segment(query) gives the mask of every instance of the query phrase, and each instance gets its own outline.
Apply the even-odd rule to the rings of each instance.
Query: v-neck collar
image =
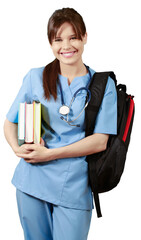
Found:
[[[63,95],[65,102],[70,102],[74,94],[78,89],[82,87],[86,87],[90,79],[89,73],[87,73],[87,74],[83,76],[75,77],[72,81],[70,85],[68,83],[68,78],[63,76],[60,74],[58,74],[58,76],[60,83],[62,89]],[[95,72],[93,69],[89,68],[90,72],[92,77]]]

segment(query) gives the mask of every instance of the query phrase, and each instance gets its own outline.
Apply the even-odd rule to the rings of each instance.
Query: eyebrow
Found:
[[[69,36],[71,37],[76,36],[76,34],[72,34],[72,35]]]

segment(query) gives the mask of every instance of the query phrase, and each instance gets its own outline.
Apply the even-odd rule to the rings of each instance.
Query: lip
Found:
[[[78,51],[71,51],[67,52],[62,52],[60,53],[63,57],[68,58],[73,57],[71,56],[75,56],[73,55]]]

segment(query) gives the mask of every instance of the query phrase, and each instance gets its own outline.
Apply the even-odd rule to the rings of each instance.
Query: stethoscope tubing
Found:
[[[73,126],[81,126],[79,125],[72,125],[71,123],[78,119],[82,113],[88,105],[89,102],[91,98],[91,93],[89,89],[89,86],[91,82],[92,76],[88,66],[85,65],[88,71],[89,75],[90,78],[88,83],[86,87],[82,87],[77,90],[74,94],[70,103],[69,106],[65,105],[65,102],[64,101],[62,88],[59,80],[59,84],[61,96],[61,100],[62,106],[61,105],[60,109],[64,106],[66,108],[68,108],[68,112],[63,114],[59,109],[59,111],[61,115],[65,115],[67,116],[67,120],[66,118],[65,120],[63,116],[59,117],[70,125]],[[81,90],[85,90],[87,91],[88,99],[84,107],[77,117],[71,121],[68,121],[68,117],[71,106],[73,102],[76,97],[76,96]]]

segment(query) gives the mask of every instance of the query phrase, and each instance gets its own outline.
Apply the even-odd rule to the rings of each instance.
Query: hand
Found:
[[[32,145],[30,144],[26,144],[28,143],[24,144],[15,148],[16,149],[13,149],[16,155],[19,153],[23,154],[26,153],[30,153],[31,151],[30,146]],[[45,146],[44,140],[41,138],[40,144],[41,146]]]
[[[18,151],[16,151],[16,155],[19,157],[24,158],[25,161],[29,163],[36,163],[45,162],[51,160],[50,152],[51,152],[49,148],[48,150],[45,146],[44,148],[44,141],[41,137],[41,141],[40,144],[24,144],[18,148]]]

